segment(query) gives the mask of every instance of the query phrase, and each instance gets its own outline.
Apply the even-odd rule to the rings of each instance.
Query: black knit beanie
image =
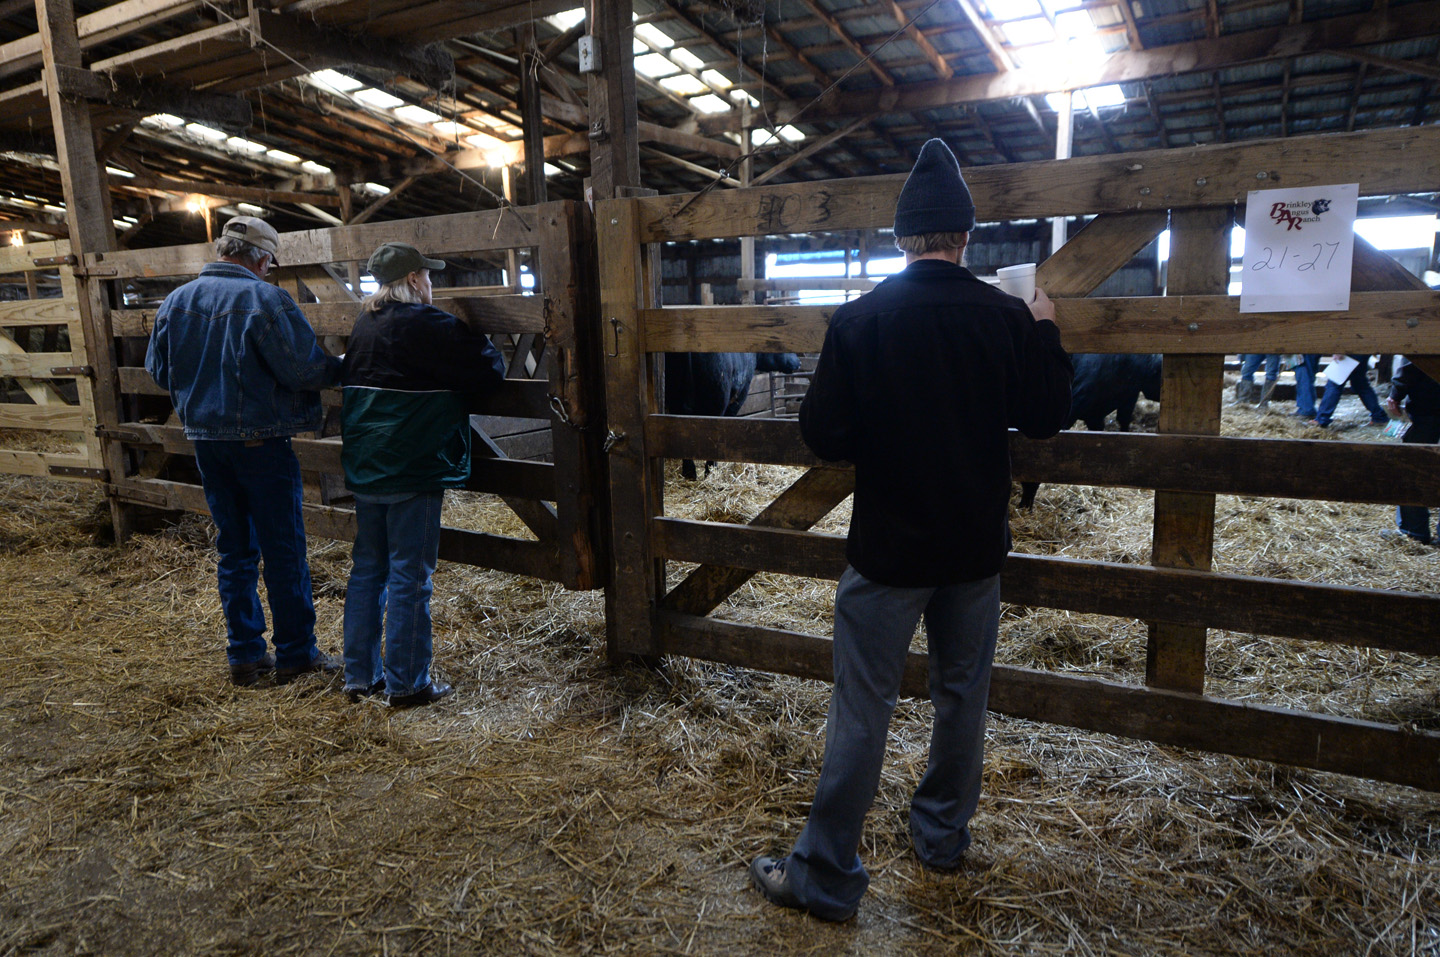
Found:
[[[898,200],[895,214],[894,235],[900,237],[933,233],[968,232],[974,227],[976,220],[974,203],[955,156],[941,139],[929,139],[922,148],[918,159],[903,187]]]

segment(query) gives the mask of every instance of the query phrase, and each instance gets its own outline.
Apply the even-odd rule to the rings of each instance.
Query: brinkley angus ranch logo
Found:
[[[1283,225],[1286,230],[1301,230],[1306,223],[1318,223],[1325,214],[1331,210],[1332,200],[1327,197],[1310,201],[1274,202],[1270,210],[1270,219],[1279,225]]]
[[[1342,185],[1255,191],[1248,193],[1245,220],[1245,238],[1241,272],[1240,313],[1348,310],[1358,190],[1358,184]]]

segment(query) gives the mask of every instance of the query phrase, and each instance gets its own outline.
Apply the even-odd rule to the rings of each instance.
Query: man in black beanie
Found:
[[[999,620],[999,572],[1009,549],[1009,428],[1036,439],[1050,437],[1069,424],[1072,367],[1053,322],[1054,307],[1041,290],[1030,305],[979,280],[960,264],[975,218],[974,204],[954,156],[941,140],[928,140],[898,199],[894,233],[908,265],[869,293],[836,309],[799,418],[804,441],[821,459],[854,463],[856,484],[847,547],[848,566],[837,587],[833,649],[834,677],[822,770],[806,827],[786,858],[758,857],[750,866],[752,881],[768,900],[837,922],[853,916],[870,880],[857,855],[865,815],[874,799],[883,762],[887,732],[916,625],[924,616],[929,650],[930,693],[935,712],[928,766],[910,805],[910,829],[919,862],[935,871],[955,870],[970,842],[969,821],[979,802],[989,678]]]

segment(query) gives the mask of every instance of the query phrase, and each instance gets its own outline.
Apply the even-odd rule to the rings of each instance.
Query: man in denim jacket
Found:
[[[263,280],[277,264],[278,234],[268,223],[254,217],[236,217],[226,224],[216,245],[218,261],[204,266],[198,278],[171,292],[158,310],[145,361],[146,370],[170,395],[187,437],[193,442],[209,509],[217,527],[218,587],[227,624],[229,670],[234,685],[251,685],[273,670],[277,685],[311,671],[335,672],[340,664],[318,650],[302,513],[302,479],[290,440],[297,432],[318,430],[322,415],[319,390],[339,381],[340,359],[324,355],[303,313],[285,291]],[[264,614],[257,593],[261,555],[273,622],[274,655],[266,651]]]

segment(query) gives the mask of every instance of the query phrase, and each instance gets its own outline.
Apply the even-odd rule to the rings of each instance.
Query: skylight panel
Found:
[[[226,141],[226,146],[238,152],[247,153],[254,155],[265,153],[268,147],[263,144],[240,137],[236,136],[231,136]]]
[[[1097,109],[1125,105],[1126,99],[1121,87],[1115,84],[1074,91],[1073,105],[1075,110],[1087,110],[1091,104]],[[1064,108],[1063,93],[1052,93],[1045,96],[1046,101],[1051,110],[1058,112]]]
[[[253,204],[241,202],[235,205],[238,211],[247,215],[257,216],[261,215],[266,211],[261,207]]]
[[[657,53],[653,53],[637,57],[634,62],[634,68],[648,77],[654,78],[675,73],[678,68],[666,57]]]
[[[471,133],[470,127],[448,120],[443,120],[432,124],[434,130],[442,136],[453,137]]]
[[[419,106],[413,105],[404,105],[393,110],[396,116],[413,123],[422,125],[432,124],[445,118],[441,115]]]
[[[689,74],[680,74],[675,76],[662,79],[658,81],[661,86],[677,94],[684,96],[694,95],[709,92],[709,88],[697,78]]]
[[[986,6],[992,18],[1001,21],[1006,21],[1024,18],[1041,16],[1043,12],[1037,0],[986,0]]]
[[[333,92],[347,93],[363,87],[365,83],[361,81],[332,69],[325,69],[307,74],[306,79],[315,85]]]
[[[474,148],[482,150],[493,150],[505,145],[503,141],[493,136],[482,133],[475,133],[464,138],[466,143]]]
[[[185,129],[195,135],[207,140],[214,142],[218,142],[226,140],[229,136],[225,132],[212,128],[202,124],[192,122],[185,125]]]
[[[177,128],[184,125],[184,121],[179,117],[166,113],[161,113],[145,117],[142,121],[142,124],[157,127]]]
[[[1087,11],[1077,10],[1058,14],[1055,18],[1055,28],[1062,35],[1068,37],[1088,36],[1096,32],[1093,20]]]
[[[562,31],[567,30],[585,19],[585,11],[583,7],[576,8],[545,17],[545,21]]]
[[[728,78],[716,70],[711,69],[701,73],[701,78],[713,87],[724,89],[729,89],[733,84]]]
[[[1126,98],[1120,86],[1116,84],[1110,84],[1089,89],[1084,92],[1088,103],[1098,108],[1120,106],[1126,104]]]
[[[302,170],[316,174],[327,174],[332,172],[331,168],[310,160],[306,160],[301,165]]]
[[[792,125],[781,126],[778,131],[780,138],[788,142],[797,142],[805,138],[805,134]],[[752,135],[752,146],[757,147],[767,145],[775,141],[775,136],[767,130],[756,130]]]
[[[373,182],[367,182],[362,184],[363,189],[381,196],[386,195],[391,192],[390,188]]]
[[[730,110],[734,106],[713,93],[691,99],[689,103],[698,110],[705,113],[718,113]]]
[[[134,178],[135,174],[129,171],[110,166],[106,166],[105,169],[106,173],[123,178]]]
[[[648,42],[649,46],[669,49],[676,41],[667,35],[652,24],[646,23],[637,25],[634,29],[635,36],[639,37]]]
[[[265,154],[267,158],[280,162],[290,164],[297,164],[301,161],[301,157],[285,151],[277,149],[270,149]]]
[[[356,91],[352,94],[356,100],[371,106],[383,109],[392,109],[404,104],[404,100],[380,90],[371,88],[367,88]]]
[[[1012,45],[1025,46],[1050,42],[1056,40],[1056,33],[1049,21],[1041,17],[1003,23],[1002,29],[1006,37]]]
[[[671,60],[683,67],[698,72],[704,66],[704,61],[686,48],[675,48],[668,51],[668,55]]]

